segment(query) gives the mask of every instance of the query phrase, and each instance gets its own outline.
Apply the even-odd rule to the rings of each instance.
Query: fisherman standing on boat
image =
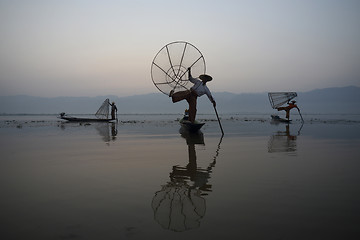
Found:
[[[188,75],[189,81],[193,83],[195,85],[190,88],[190,90],[181,91],[174,93],[174,89],[170,92],[169,97],[173,97],[172,98],[173,103],[186,99],[189,105],[189,122],[194,123],[196,115],[197,109],[196,110],[197,101],[197,97],[199,97],[205,94],[207,95],[209,99],[212,103],[214,107],[216,107],[216,103],[213,97],[212,96],[210,91],[206,85],[206,83],[212,80],[212,77],[208,75],[204,74],[199,76],[199,78],[193,78],[191,74],[191,68],[188,68]]]
[[[288,106],[284,107],[281,107],[275,108],[279,111],[283,111],[282,110],[286,111],[286,117],[289,121],[290,114],[290,110],[293,108],[297,108],[300,113],[300,110],[296,104],[295,105],[296,101],[294,100],[292,101],[289,103],[288,102]]]
[[[112,101],[112,104],[110,104],[111,108],[111,120],[115,120],[116,119],[115,115],[116,116],[115,114],[117,114],[117,108],[114,101],[113,103]]]

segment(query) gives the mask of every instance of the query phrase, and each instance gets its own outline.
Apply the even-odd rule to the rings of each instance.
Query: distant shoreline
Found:
[[[7,114],[58,114],[62,112],[69,114],[91,114],[95,113],[106,98],[108,98],[116,103],[119,114],[182,114],[188,106],[187,102],[183,101],[176,103],[172,103],[171,99],[160,93],[154,93],[152,94],[137,95],[126,97],[107,96],[91,97],[64,97],[48,98],[24,96],[0,96],[0,111],[1,115]],[[307,92],[299,93],[295,99],[303,114],[360,114],[360,87],[349,87],[320,89]],[[271,107],[267,93],[240,94],[236,94],[224,92],[214,92],[213,95],[217,103],[217,110],[219,115],[230,114],[273,114],[278,112]],[[198,98],[198,114],[214,114],[214,109],[207,96]]]

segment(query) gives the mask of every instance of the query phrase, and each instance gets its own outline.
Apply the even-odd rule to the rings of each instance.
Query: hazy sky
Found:
[[[225,91],[237,93],[250,92],[285,91],[305,91],[317,88],[338,87],[351,85],[360,86],[360,0],[276,0],[222,1],[198,0],[165,1],[155,0],[131,1],[50,0],[36,1],[0,0],[0,95],[15,95],[22,94],[47,97],[66,96],[95,96],[112,94],[119,96],[158,92],[151,79],[150,70],[152,61],[155,55],[165,44],[179,40],[188,41],[197,47],[204,55],[208,73],[215,78],[209,85],[212,92]]]

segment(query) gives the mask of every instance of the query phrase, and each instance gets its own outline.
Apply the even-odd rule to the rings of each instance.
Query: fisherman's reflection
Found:
[[[301,126],[299,130],[298,131],[297,135],[291,134],[290,129],[290,124],[286,124],[285,127],[285,131],[278,131],[270,137],[270,139],[268,145],[268,151],[269,153],[280,152],[291,152],[295,153],[297,150],[297,143],[296,145],[297,136],[300,135],[300,132],[302,128],[303,124]]]
[[[152,206],[154,213],[154,218],[163,228],[174,231],[182,231],[199,228],[201,219],[205,216],[206,208],[206,201],[204,197],[207,193],[211,191],[211,184],[208,183],[212,169],[215,166],[220,146],[220,142],[213,160],[206,169],[198,168],[197,164],[196,149],[195,145],[204,145],[204,137],[202,132],[192,133],[180,129],[181,136],[185,138],[188,146],[188,155],[189,161],[187,165],[183,167],[174,165],[170,174],[170,181],[165,185],[163,185],[161,190],[155,193],[152,202]]]
[[[100,123],[95,125],[95,127],[104,142],[109,143],[116,140],[117,132],[118,134],[117,128],[117,124],[113,122],[109,123]]]

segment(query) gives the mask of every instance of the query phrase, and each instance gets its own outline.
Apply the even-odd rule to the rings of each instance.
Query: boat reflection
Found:
[[[118,132],[117,128],[117,124],[113,122],[109,123],[102,123],[94,124],[96,129],[104,142],[109,143],[116,140],[116,137]]]
[[[63,131],[67,128],[73,127],[86,126],[84,127],[92,126],[96,129],[102,140],[106,143],[110,143],[111,141],[115,141],[118,133],[117,126],[118,124],[114,122],[109,122],[89,123],[81,123],[65,122],[61,122],[60,127]]]
[[[285,127],[285,131],[279,131],[275,132],[271,137],[270,135],[270,139],[268,143],[268,151],[269,153],[282,152],[291,152],[295,153],[297,150],[297,144],[296,142],[297,138],[300,134],[303,124],[301,126],[297,134],[292,134],[290,130],[290,124],[286,124]]]
[[[170,175],[170,181],[163,185],[160,191],[156,192],[152,200],[152,208],[154,212],[154,219],[165,229],[178,232],[199,228],[201,219],[205,216],[206,210],[206,201],[205,196],[212,191],[212,185],[209,183],[210,175],[216,163],[216,159],[219,153],[221,140],[218,145],[218,148],[214,157],[207,168],[200,168],[197,166],[196,145],[205,145],[204,140],[204,134],[200,131],[193,133],[189,132],[182,128],[180,130],[181,136],[186,139],[187,147],[188,145],[188,164],[185,166],[173,166]]]

